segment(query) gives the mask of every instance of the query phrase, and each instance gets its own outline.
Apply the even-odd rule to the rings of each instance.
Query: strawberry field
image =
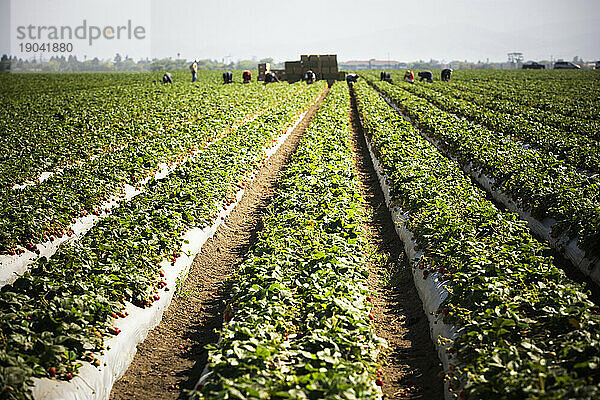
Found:
[[[366,71],[350,91],[343,81],[328,88],[326,83],[221,85],[220,71],[206,71],[192,84],[187,73],[175,73],[174,85],[161,85],[159,73],[0,75],[3,105],[0,121],[0,399],[128,398],[110,389],[129,370],[142,371],[132,384],[143,386],[147,368],[136,366],[144,351],[134,357],[136,345],[157,331],[177,310],[178,298],[191,289],[189,274],[223,283],[222,299],[207,313],[218,322],[216,338],[207,346],[192,342],[189,357],[195,366],[178,385],[154,386],[145,397],[350,399],[392,396],[417,398],[438,382],[445,398],[492,399],[591,399],[600,397],[600,191],[599,76],[596,71],[455,71],[451,83],[402,83],[402,72],[392,73],[393,83],[381,82],[378,73]],[[401,244],[405,261],[391,263],[406,271],[419,296],[410,301],[427,323],[415,329],[396,302],[373,296],[378,287],[369,263],[386,255],[373,253],[369,227],[378,207],[383,207],[395,230],[386,235]],[[224,233],[239,234],[234,213],[253,192],[266,204],[253,224],[248,246],[235,246],[237,260],[233,274],[217,273],[197,257]],[[394,353],[395,338],[407,340],[409,331],[430,338],[428,358],[444,372],[418,384],[412,375],[427,374]],[[363,145],[374,179],[364,178],[357,165]],[[383,193],[376,207],[364,199],[364,187],[375,187]],[[376,309],[387,306],[395,317],[392,324],[378,320]],[[268,174],[273,174],[273,193],[256,186]],[[293,138],[298,138],[287,159],[278,155]],[[390,364],[403,364],[403,373],[388,374]],[[185,330],[202,330],[200,322],[188,321]],[[407,345],[401,353],[408,359],[417,350]],[[280,170],[269,172],[274,159],[281,159]],[[395,279],[387,279],[388,290],[394,292]]]

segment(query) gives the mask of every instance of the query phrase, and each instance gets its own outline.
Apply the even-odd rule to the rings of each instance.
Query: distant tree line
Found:
[[[101,60],[97,58],[80,60],[75,56],[55,56],[47,60],[24,60],[20,58],[2,55],[0,59],[0,71],[10,71],[17,72],[24,71],[57,72],[98,71],[159,71],[187,69],[193,60],[164,58],[160,59],[142,59],[135,61],[127,56],[116,54],[113,60]],[[235,62],[226,63],[208,59],[200,59],[198,63],[198,69],[206,70],[211,69],[257,69],[258,62],[272,62],[272,59],[252,60],[242,60]]]

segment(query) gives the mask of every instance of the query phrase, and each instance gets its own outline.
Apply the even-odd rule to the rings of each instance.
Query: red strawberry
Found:
[[[381,386],[379,387],[383,386],[383,380],[381,378],[377,378],[375,382],[377,386]]]
[[[56,373],[56,368],[54,367],[52,367],[48,369],[48,373],[50,377],[55,377]]]

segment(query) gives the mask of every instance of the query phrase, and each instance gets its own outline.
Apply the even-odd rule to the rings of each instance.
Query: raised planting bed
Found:
[[[377,371],[376,358],[381,347],[386,344],[374,334],[371,299],[367,287],[366,256],[363,252],[364,234],[361,225],[364,219],[350,144],[349,96],[346,84],[336,83],[305,132],[297,150],[282,176],[264,221],[265,228],[234,279],[230,301],[225,311],[221,338],[209,353],[207,373],[200,380],[192,397],[211,398],[317,398],[374,399],[383,397],[379,388],[382,378]]]
[[[430,313],[430,326],[447,374],[447,398],[489,399],[493,398],[514,399],[532,398],[557,399],[570,398],[593,399],[599,396],[600,315],[581,285],[571,282],[562,271],[553,266],[551,258],[543,256],[544,246],[531,237],[525,224],[513,214],[500,211],[471,183],[456,163],[445,157],[410,124],[365,83],[358,83],[355,90],[360,116],[386,191],[388,206],[396,217],[397,227],[412,263],[415,282],[421,293],[426,313]]]
[[[133,347],[146,333],[140,334],[139,326],[146,330],[160,319],[160,314],[166,305],[163,300],[165,289],[173,292],[172,280],[186,267],[177,264],[183,250],[197,249],[197,242],[185,243],[191,237],[202,240],[202,230],[211,229],[222,211],[235,202],[239,193],[262,165],[267,157],[267,149],[276,144],[278,139],[320,95],[325,86],[320,84],[306,90],[275,107],[272,111],[231,132],[190,158],[164,179],[149,181],[147,189],[100,221],[81,239],[64,245],[49,259],[42,258],[27,272],[13,283],[3,287],[0,292],[0,331],[5,340],[0,343],[0,376],[5,377],[0,386],[0,395],[9,398],[28,398],[32,397],[31,384],[35,382],[34,393],[40,398],[66,398],[61,384],[31,378],[48,377],[72,383],[70,398],[100,398],[110,392],[110,386],[123,370],[123,355],[114,360],[114,350],[100,355],[107,345],[120,349]],[[86,379],[76,375],[80,369],[96,377],[91,388]],[[124,310],[143,310],[130,317],[145,319],[129,322]],[[155,312],[142,316],[144,310],[156,304]],[[116,344],[108,340],[122,335],[124,339]],[[91,372],[90,364],[102,367],[97,373]]]

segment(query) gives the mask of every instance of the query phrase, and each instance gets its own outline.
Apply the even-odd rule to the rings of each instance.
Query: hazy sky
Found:
[[[600,0],[423,0],[415,1],[397,0],[292,2],[263,0],[239,1],[171,0],[167,1],[145,0],[151,11],[151,57],[181,56],[188,59],[195,58],[238,59],[272,57],[278,60],[295,60],[302,54],[337,54],[340,60],[377,58],[404,61],[437,59],[448,61],[456,59],[506,61],[508,51],[522,51],[527,59],[572,58],[577,55],[587,60],[600,60]],[[10,39],[16,28],[10,26],[10,0],[0,0],[0,53],[9,53]],[[101,1],[80,0],[94,15],[94,8],[106,3]],[[109,50],[102,50],[101,58],[112,58]],[[70,10],[56,10],[57,15],[68,14]],[[135,48],[130,48],[131,54],[136,54]],[[119,9],[113,11],[118,17]]]

